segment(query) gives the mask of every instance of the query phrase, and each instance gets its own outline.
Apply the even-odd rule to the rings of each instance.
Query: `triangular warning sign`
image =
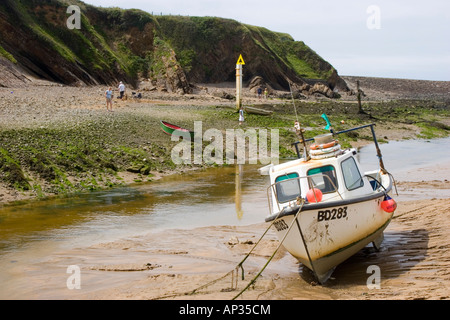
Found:
[[[239,56],[239,58],[236,64],[241,65],[245,65],[245,63],[243,59],[242,54]]]

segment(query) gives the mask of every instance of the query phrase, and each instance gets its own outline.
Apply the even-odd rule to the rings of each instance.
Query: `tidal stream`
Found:
[[[243,226],[263,222],[268,213],[266,194],[268,184],[267,177],[258,174],[259,165],[240,165],[215,168],[164,177],[157,181],[146,184],[78,195],[70,198],[59,198],[40,201],[32,201],[22,204],[0,208],[0,283],[12,282],[8,269],[12,266],[17,270],[18,265],[38,260],[62,248],[83,247],[135,236],[172,229],[190,229],[202,227],[228,225],[233,226]],[[450,157],[450,138],[431,140],[412,140],[382,144],[380,146],[386,168],[397,181],[407,181],[440,180],[449,179],[448,171],[440,172],[439,167],[447,168]],[[359,149],[359,157],[364,170],[373,170],[379,164],[373,145]],[[432,198],[434,196],[449,197],[448,189],[438,190],[431,189],[420,194],[407,192],[399,195],[399,200]],[[3,284],[0,288],[0,298],[8,298],[10,292],[5,292]],[[8,285],[8,290],[21,290]]]

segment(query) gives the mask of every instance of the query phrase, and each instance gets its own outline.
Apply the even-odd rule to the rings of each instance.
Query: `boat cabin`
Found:
[[[304,204],[345,200],[371,194],[377,186],[376,180],[362,172],[359,164],[356,158],[357,151],[353,149],[341,150],[339,145],[339,147],[334,149],[327,156],[326,149],[322,149],[321,156],[313,157],[309,160],[302,158],[274,166],[269,167],[266,173],[270,175],[270,186],[268,190],[269,205],[271,214],[277,213],[286,207],[294,206],[299,204],[301,198],[305,200]]]
[[[270,214],[264,221],[271,222],[279,239],[287,251],[313,272],[320,283],[324,283],[331,275],[335,267],[370,243],[379,250],[383,237],[383,232],[391,220],[396,207],[395,201],[388,196],[392,188],[393,178],[384,168],[372,124],[356,128],[347,131],[370,127],[372,131],[380,163],[379,168],[368,172],[362,172],[354,148],[342,150],[333,133],[315,137],[314,142],[307,150],[306,145],[307,140],[302,140],[306,155],[302,158],[296,145],[297,152],[299,159],[276,165],[270,165],[260,169],[260,173],[269,175],[271,184],[267,190]],[[299,231],[290,232],[293,228]]]

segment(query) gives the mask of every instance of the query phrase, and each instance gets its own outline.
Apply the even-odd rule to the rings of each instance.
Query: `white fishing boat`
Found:
[[[271,186],[267,189],[270,214],[265,221],[272,223],[279,239],[286,250],[312,271],[320,283],[326,282],[336,266],[356,253],[371,242],[378,250],[383,239],[383,232],[393,217],[396,206],[395,201],[388,196],[393,186],[393,178],[385,169],[372,124],[339,132],[322,135],[315,138],[315,143],[307,148],[307,140],[303,140],[305,154],[301,158],[298,147],[299,143],[294,144],[297,149],[298,159],[276,165],[270,165],[261,169],[261,174],[269,174]],[[362,172],[357,156],[357,150],[352,148],[343,150],[336,139],[337,134],[366,127],[371,128],[380,163],[380,167],[368,172]]]

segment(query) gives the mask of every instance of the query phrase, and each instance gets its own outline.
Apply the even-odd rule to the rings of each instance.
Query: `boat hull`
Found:
[[[178,134],[179,135],[183,136],[185,135],[189,136],[192,139],[194,139],[194,132],[178,126],[167,122],[165,121],[160,121],[160,126],[161,128],[165,133],[169,135],[173,135],[176,130]]]
[[[273,224],[279,239],[284,239],[283,246],[304,265],[313,271],[320,283],[324,283],[328,279],[335,267],[372,242],[379,246],[383,236],[383,232],[393,217],[393,213],[387,213],[381,209],[381,202],[385,195],[381,193],[379,197],[362,201],[335,203],[337,205],[308,210],[306,204],[296,219],[295,211],[290,214],[280,215]],[[291,223],[293,226],[286,236]]]
[[[262,109],[257,108],[253,107],[245,107],[245,111],[250,114],[253,114],[267,116],[272,114],[273,112],[273,111]]]

